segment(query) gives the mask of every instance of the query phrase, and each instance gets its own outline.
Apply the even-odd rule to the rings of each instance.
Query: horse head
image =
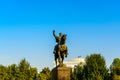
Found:
[[[65,44],[67,35],[65,33],[61,38],[60,44],[63,45],[61,44]]]

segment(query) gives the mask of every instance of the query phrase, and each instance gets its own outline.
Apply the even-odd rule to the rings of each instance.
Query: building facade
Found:
[[[77,58],[72,59],[68,61],[64,61],[64,64],[68,67],[72,68],[73,71],[74,67],[81,63],[84,65],[85,63],[85,59],[81,57],[77,57]],[[54,62],[54,68],[56,66]]]
[[[85,63],[85,59],[80,57],[76,58],[75,58],[68,61],[65,61],[64,63],[66,66],[71,68],[74,69],[74,67],[81,63],[82,63],[83,66]]]

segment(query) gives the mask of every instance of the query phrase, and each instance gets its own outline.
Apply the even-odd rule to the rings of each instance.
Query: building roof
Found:
[[[77,57],[77,58],[72,59],[68,61],[66,61],[62,62],[68,67],[71,67],[72,69],[77,65],[81,63],[82,63],[83,66],[85,63],[85,59],[81,57]],[[54,65],[55,67],[55,63],[54,61]]]
[[[80,57],[76,58],[75,58],[68,61],[65,61],[64,64],[68,67],[74,68],[75,66],[81,63],[84,65],[85,63],[85,59]]]

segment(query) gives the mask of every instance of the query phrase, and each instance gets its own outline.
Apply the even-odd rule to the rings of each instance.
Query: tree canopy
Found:
[[[106,66],[106,64],[105,60],[103,56],[100,55],[102,54],[98,54],[94,53],[96,54],[92,54],[86,57],[85,60],[86,64],[80,63],[76,66],[75,66],[71,76],[71,80],[120,80],[120,58],[115,58],[112,63],[110,67],[110,72],[109,70]],[[41,70],[43,71],[38,72],[37,68],[36,67],[32,67],[28,61],[25,60],[27,59],[23,59],[17,64],[10,64],[12,65],[5,66],[1,64],[0,67],[0,80],[51,80],[50,72],[51,74],[51,72],[49,68],[47,67],[45,67]]]
[[[120,80],[120,58],[115,58],[113,61],[113,62],[110,67],[111,73],[111,79],[114,80]]]
[[[74,71],[72,77],[74,80],[109,80],[108,77],[109,77],[108,70],[106,66],[106,63],[104,57],[99,54],[91,54],[91,55],[86,57],[85,62],[86,60],[86,64],[82,66],[81,65],[80,63],[77,67],[74,68]]]
[[[0,80],[49,80],[50,76],[50,69],[49,68],[45,68],[41,71],[43,72],[38,73],[38,71],[36,67],[31,67],[29,63],[30,62],[28,62],[24,59],[22,59],[18,65],[14,64],[12,64],[8,66],[6,66],[0,65]],[[44,77],[45,77],[47,78],[45,79],[40,79]],[[43,74],[44,72],[44,76]],[[39,76],[40,75],[42,76]]]

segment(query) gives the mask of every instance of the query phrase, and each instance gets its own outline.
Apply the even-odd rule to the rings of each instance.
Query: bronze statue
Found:
[[[56,65],[57,67],[57,58],[60,65],[60,67],[63,63],[64,58],[64,54],[66,58],[68,54],[68,49],[66,45],[65,46],[66,38],[67,35],[64,34],[64,35],[61,33],[60,32],[58,37],[55,33],[55,30],[53,30],[53,36],[55,37],[57,44],[55,45],[53,53],[54,53]]]

